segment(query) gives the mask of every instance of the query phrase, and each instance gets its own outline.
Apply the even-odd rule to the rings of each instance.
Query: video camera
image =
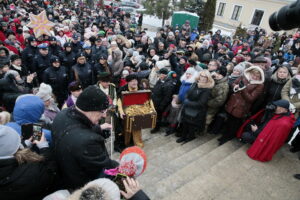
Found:
[[[289,5],[282,7],[279,11],[275,12],[270,16],[269,20],[269,24],[272,30],[276,31],[285,30],[290,30],[294,28],[300,28],[300,0],[297,0],[297,1]]]

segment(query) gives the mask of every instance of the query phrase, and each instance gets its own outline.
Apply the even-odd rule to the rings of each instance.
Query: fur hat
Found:
[[[112,181],[106,178],[101,178],[90,182],[80,189],[75,191],[68,199],[69,200],[74,200],[85,199],[87,200],[93,198],[93,199],[110,200],[120,200],[120,190],[116,184]]]
[[[37,94],[36,92],[36,96],[40,97],[43,101],[47,101],[51,99],[52,97],[52,89],[50,85],[43,83],[42,82],[39,88]]]
[[[13,54],[15,55],[11,55],[10,60],[12,62],[13,62],[18,59],[21,59],[19,55]]]
[[[90,111],[102,111],[108,108],[109,102],[107,97],[105,93],[99,88],[97,86],[91,85],[84,89],[82,93],[79,96],[76,102],[76,106],[80,109],[87,112]]]
[[[19,134],[13,129],[7,126],[1,125],[0,126],[0,147],[1,145],[0,152],[0,159],[3,159],[13,157],[13,156],[21,146],[21,139]]]

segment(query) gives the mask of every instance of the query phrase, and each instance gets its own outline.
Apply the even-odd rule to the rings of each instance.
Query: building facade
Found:
[[[233,35],[236,29],[240,24],[244,27],[252,29],[259,27],[265,29],[268,33],[272,32],[272,31],[269,25],[269,18],[271,14],[279,10],[284,6],[296,1],[297,0],[217,0],[215,16],[215,20],[213,26],[213,31],[216,31],[218,29],[222,30],[223,33],[227,35]]]

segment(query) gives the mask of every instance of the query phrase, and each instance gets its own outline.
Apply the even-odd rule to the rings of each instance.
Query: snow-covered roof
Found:
[[[175,11],[177,12],[173,12],[173,14],[178,14],[176,13],[181,14],[185,14],[192,15],[196,17],[199,17],[197,14],[185,11]]]

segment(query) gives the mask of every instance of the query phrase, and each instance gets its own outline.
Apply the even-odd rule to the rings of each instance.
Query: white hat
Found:
[[[46,101],[51,99],[52,97],[52,89],[50,85],[43,83],[42,82],[37,93],[36,92],[36,96],[40,97],[43,101]]]

